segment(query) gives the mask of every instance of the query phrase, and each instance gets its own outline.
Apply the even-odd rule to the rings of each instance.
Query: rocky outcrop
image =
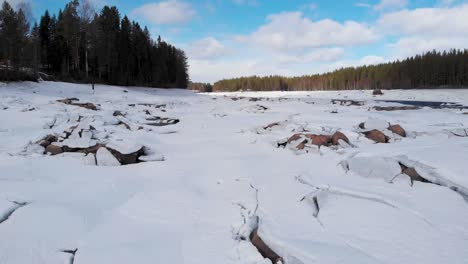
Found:
[[[287,141],[283,143],[278,143],[278,146],[286,146],[289,144],[297,143],[296,142],[302,140],[297,146],[296,144],[296,149],[301,150],[305,149],[308,144],[320,147],[323,146],[329,147],[332,146],[339,146],[341,141],[348,143],[346,144],[351,144],[347,136],[341,132],[337,131],[332,135],[322,135],[306,133],[297,133],[287,139]]]
[[[373,93],[371,93],[375,96],[379,96],[384,94],[383,93],[381,89],[377,89],[373,90]]]
[[[389,130],[395,134],[396,134],[402,137],[406,137],[406,132],[400,125],[396,124],[395,125],[391,125],[388,127],[388,131]]]
[[[364,132],[365,137],[377,143],[388,143],[389,141],[388,137],[383,133],[379,130],[375,129],[372,130],[367,132]]]

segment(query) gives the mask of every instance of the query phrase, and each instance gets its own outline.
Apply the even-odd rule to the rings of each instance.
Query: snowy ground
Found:
[[[427,108],[402,111],[374,111],[373,106],[397,106],[372,100],[379,99],[430,100],[455,102],[468,105],[467,90],[387,91],[383,97],[373,98],[368,91],[280,93],[194,94],[188,91],[98,86],[94,95],[89,86],[61,83],[34,83],[0,84],[0,264],[48,263],[197,263],[201,264],[214,263],[270,264],[250,242],[249,235],[255,227],[266,244],[288,264],[333,263],[468,263],[468,128],[468,110]],[[95,166],[100,165],[118,165],[119,161],[104,147],[97,154],[67,153],[51,156],[36,142],[48,135],[63,136],[72,126],[76,128],[58,146],[90,147],[102,144],[126,154],[144,147],[145,153],[139,158],[147,162],[123,166]],[[302,141],[292,141],[284,147],[277,147],[296,133],[330,135],[337,131],[344,133],[350,142],[339,141],[338,146],[318,147],[308,142],[301,151],[296,147]],[[390,143],[378,144],[364,137],[365,130],[358,127],[363,121],[367,127],[383,131]],[[99,106],[96,111],[55,101],[73,97]],[[332,104],[330,99],[348,99],[365,100],[365,105],[352,106]],[[415,169],[425,181],[413,181],[402,173],[401,165]],[[403,138],[387,130],[387,123],[402,125],[408,136]],[[151,125],[158,117],[178,119],[179,123],[162,126]]]

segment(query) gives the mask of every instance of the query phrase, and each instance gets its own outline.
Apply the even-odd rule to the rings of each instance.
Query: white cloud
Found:
[[[449,6],[456,3],[458,1],[456,0],[439,0],[439,4],[443,6]]]
[[[189,56],[189,58],[199,60],[207,60],[218,59],[222,57],[228,53],[228,50],[226,46],[216,39],[212,37],[208,37],[194,42],[190,44],[186,50]]]
[[[338,61],[330,65],[327,71],[330,71],[342,68],[351,67],[356,67],[366,65],[373,65],[380,64],[386,62],[385,58],[380,56],[372,55],[368,55],[356,60],[346,60]]]
[[[430,51],[434,50],[441,51],[445,51],[449,50],[453,48],[458,49],[465,49],[468,42],[468,37],[441,38],[414,37],[403,37],[396,42],[388,45],[393,51],[393,57],[396,59],[402,59],[419,54]]]
[[[388,10],[392,9],[393,10],[397,9],[401,9],[405,8],[408,4],[408,0],[381,0],[379,3],[373,6],[374,10],[379,11]]]
[[[345,52],[344,48],[338,47],[332,48],[322,48],[314,49],[311,51],[303,54],[297,55],[293,55],[279,54],[273,57],[278,63],[285,64],[297,64],[302,63],[302,64],[314,62],[331,62],[336,61],[341,58],[342,58]]]
[[[371,4],[362,2],[359,2],[355,4],[355,6],[360,7],[371,8],[372,6]]]
[[[453,37],[462,34],[468,34],[468,24],[466,19],[468,16],[468,5],[467,5],[448,8],[422,8],[411,10],[406,10],[385,14],[379,19],[378,24],[386,33],[412,35],[440,36]]]
[[[422,8],[389,13],[382,16],[377,23],[378,27],[386,34],[398,36],[398,40],[388,45],[393,53],[393,57],[398,58],[402,58],[433,50],[433,49],[441,51],[453,48],[467,48],[468,38],[468,25],[465,20],[468,16],[468,5],[460,5],[462,6],[431,8]]]
[[[267,17],[268,23],[262,26],[258,30],[247,36],[243,36],[240,40],[251,43],[262,48],[266,48],[272,50],[289,52],[294,50],[298,51],[313,48],[332,46],[350,46],[370,43],[375,41],[379,38],[369,26],[353,21],[348,21],[341,23],[328,19],[313,21],[308,18],[304,17],[302,12],[282,12],[284,13],[270,15]]]
[[[244,4],[252,6],[257,6],[259,4],[257,0],[233,0],[234,3],[238,5],[244,5]]]
[[[196,14],[196,12],[192,5],[189,3],[176,0],[168,0],[155,3],[149,3],[137,8],[132,11],[132,16],[142,16],[149,21],[156,24],[183,24],[188,22],[192,20]]]
[[[250,34],[233,37],[224,41],[220,41],[210,37],[203,39],[191,44],[186,50],[188,51],[191,77],[194,81],[215,81],[220,79],[243,76],[276,74],[290,76],[314,73],[336,68],[335,63],[345,57],[347,47],[363,45],[375,42],[379,37],[370,26],[352,21],[340,23],[329,19],[314,21],[305,17],[302,12],[284,12],[284,13],[269,15],[266,23]],[[229,54],[226,47],[229,40]]]

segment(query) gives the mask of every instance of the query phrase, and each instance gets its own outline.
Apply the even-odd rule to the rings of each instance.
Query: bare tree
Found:
[[[81,20],[82,31],[84,32],[83,36],[85,39],[84,38],[85,48],[85,74],[87,80],[89,76],[89,63],[88,52],[90,44],[90,39],[88,35],[90,31],[89,28],[92,21],[95,15],[96,14],[95,9],[90,0],[81,0],[80,6],[79,9],[79,13]]]

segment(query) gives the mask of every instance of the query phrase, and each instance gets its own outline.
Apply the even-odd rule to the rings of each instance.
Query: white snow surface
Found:
[[[260,237],[289,264],[330,263],[468,263],[468,161],[468,137],[457,136],[450,132],[468,128],[468,110],[423,108],[419,110],[379,112],[370,109],[376,105],[396,105],[377,101],[373,99],[435,100],[468,104],[468,90],[384,91],[385,96],[374,98],[370,91],[237,93],[225,94],[195,94],[189,91],[105,86],[97,85],[94,94],[89,85],[50,82],[30,83],[0,84],[0,220],[0,263],[11,264],[37,263],[41,264],[68,263],[72,255],[62,252],[77,250],[73,263],[118,263],[256,264],[269,263],[248,240],[249,233],[258,225]],[[123,166],[95,166],[93,154],[66,153],[54,156],[42,154],[44,149],[35,143],[48,134],[61,135],[76,124],[79,128],[66,141],[74,147],[88,147],[98,143],[113,146],[126,154],[143,147],[148,151],[140,160],[147,162]],[[329,135],[338,130],[347,135],[351,144],[345,147],[322,147],[296,151],[294,147],[278,148],[276,144],[303,130]],[[393,137],[389,144],[376,144],[364,137],[357,125],[366,121],[374,127],[381,127],[389,123],[401,125],[409,135],[405,138]],[[400,174],[399,163],[414,166],[423,177],[437,184],[410,181]],[[181,123],[165,127],[146,126],[148,113],[153,116],[177,118]],[[101,106],[98,111],[62,104],[55,100],[73,97]],[[330,99],[352,99],[367,101],[363,106],[332,105]],[[96,160],[112,164],[112,154],[102,147]],[[125,117],[113,117],[114,110],[126,113]],[[258,102],[249,97],[263,97]],[[265,127],[277,121],[277,126]],[[231,100],[242,95],[245,99]],[[140,104],[167,105],[162,107]]]

